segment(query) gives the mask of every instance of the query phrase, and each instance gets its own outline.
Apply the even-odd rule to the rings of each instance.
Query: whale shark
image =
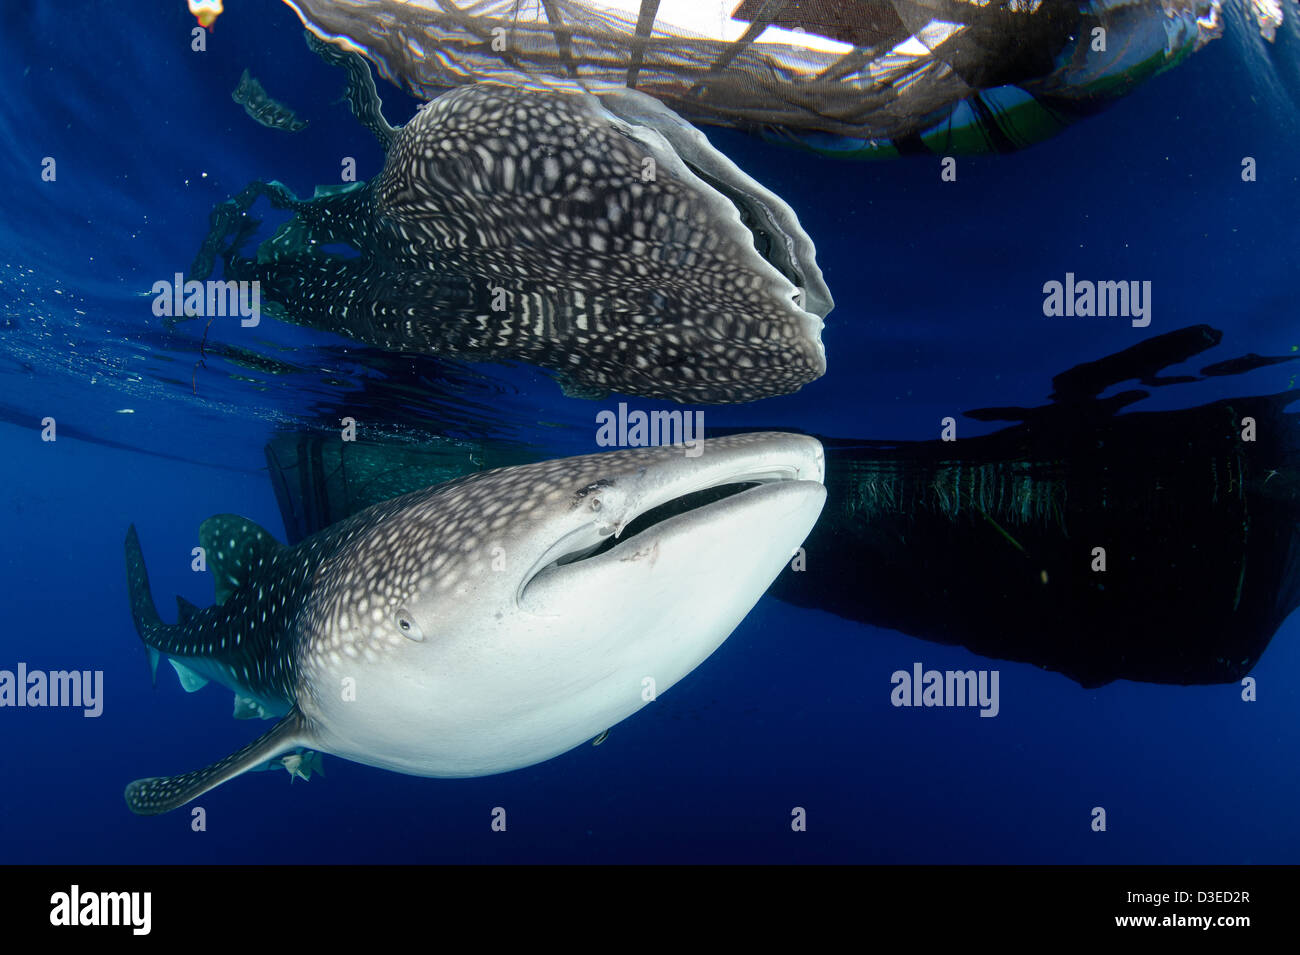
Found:
[[[184,603],[177,624],[164,624],[152,598],[138,535],[132,525],[126,537],[127,577],[135,626],[154,664],[166,656],[194,686],[210,679],[235,691],[238,704],[279,719],[269,731],[243,748],[197,771],[135,780],[125,788],[127,807],[144,816],[170,811],[244,772],[274,762],[295,772],[281,757],[321,753],[414,776],[467,777],[502,773],[549,759],[601,734],[648,703],[702,663],[736,629],[809,533],[825,504],[823,451],[817,439],[781,432],[709,438],[702,454],[690,458],[680,446],[622,450],[483,471],[373,505],[287,548],[251,521],[227,513],[204,521],[199,536],[215,580],[216,604],[202,609]]]
[[[687,403],[739,403],[796,391],[825,373],[827,356],[819,333],[835,303],[816,260],[816,248],[791,207],[712,145],[705,136],[658,101],[629,89],[596,96],[487,86],[465,86],[430,100],[400,129],[387,123],[365,61],[307,36],[313,50],[348,73],[346,101],[386,151],[383,167],[369,182],[329,183],[302,200],[280,181],[255,181],[213,209],[211,227],[187,275],[192,282],[208,279],[221,258],[224,278],[258,288],[265,314],[387,350],[477,361],[523,361],[549,371],[569,396],[595,398],[615,392]],[[260,231],[252,210],[261,198],[292,215],[252,250],[241,251]]]

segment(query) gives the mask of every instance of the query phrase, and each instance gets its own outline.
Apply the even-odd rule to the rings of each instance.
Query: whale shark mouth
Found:
[[[709,505],[759,486],[761,481],[744,482],[723,484],[682,495],[652,508],[630,521],[620,533],[610,535],[592,547],[558,558],[551,566],[564,566],[597,557],[620,546],[627,545],[630,539],[672,518],[692,511],[703,510]]]
[[[801,475],[797,464],[775,463],[760,470],[713,476],[713,480],[694,482],[682,481],[680,487],[672,489],[669,496],[647,501],[643,507],[616,526],[593,524],[571,532],[552,545],[524,578],[517,593],[517,600],[522,603],[531,584],[548,571],[581,563],[623,548],[636,548],[642,541],[633,541],[669,521],[687,515],[700,516],[723,501],[743,495],[765,485],[810,479],[808,475]]]
[[[730,202],[739,214],[742,225],[750,232],[755,250],[762,259],[772,266],[796,288],[792,300],[798,308],[813,317],[818,317],[807,308],[807,280],[798,264],[797,255],[790,237],[785,235],[777,218],[759,199],[712,175],[696,164],[682,157],[687,169]]]

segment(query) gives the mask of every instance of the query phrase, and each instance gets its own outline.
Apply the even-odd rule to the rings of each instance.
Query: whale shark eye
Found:
[[[423,641],[424,637],[418,625],[410,614],[404,607],[395,612],[394,622],[400,632],[409,639],[418,642]]]

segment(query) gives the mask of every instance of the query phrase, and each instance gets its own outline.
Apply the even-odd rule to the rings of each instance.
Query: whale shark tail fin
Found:
[[[143,555],[135,526],[131,525],[128,530],[125,543],[127,579],[132,615],[137,632],[147,646],[152,644],[151,636],[166,626],[163,622],[153,601]],[[156,669],[156,661],[151,661]]]
[[[126,787],[124,795],[128,808],[138,815],[156,815],[178,808],[228,780],[298,747],[314,745],[303,719],[295,708],[268,732],[236,752],[200,770],[168,777],[154,777],[135,780]]]

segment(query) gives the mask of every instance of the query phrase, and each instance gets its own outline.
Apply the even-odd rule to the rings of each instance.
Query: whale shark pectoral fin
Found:
[[[138,815],[156,815],[178,808],[228,780],[297,747],[314,744],[305,722],[295,708],[264,735],[231,755],[200,770],[169,777],[154,777],[135,780],[126,787],[124,796],[129,809]]]
[[[389,149],[398,132],[385,119],[382,112],[382,104],[368,63],[361,55],[343,50],[319,39],[308,30],[303,34],[309,48],[324,60],[328,65],[343,67],[348,75],[347,88],[338,102],[347,102],[358,121],[374,134],[385,151]]]

